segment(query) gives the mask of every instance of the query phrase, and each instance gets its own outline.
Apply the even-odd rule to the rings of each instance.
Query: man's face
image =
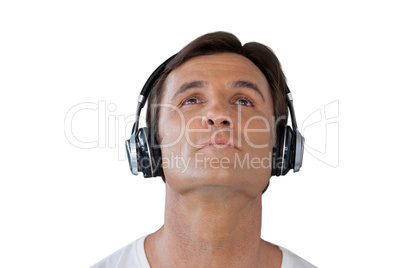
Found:
[[[271,173],[273,129],[273,105],[268,83],[265,77],[255,64],[241,55],[230,53],[223,53],[214,55],[200,56],[189,60],[173,71],[167,77],[160,110],[159,130],[164,172],[166,180],[170,187],[177,192],[184,193],[195,191],[227,190],[245,192],[250,195],[260,194],[267,184]]]

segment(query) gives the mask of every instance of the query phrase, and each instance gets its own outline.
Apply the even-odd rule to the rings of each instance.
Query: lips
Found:
[[[240,148],[234,142],[227,138],[223,137],[215,137],[214,139],[210,139],[205,142],[201,143],[201,148],[198,150],[209,147],[221,148],[230,147],[235,149],[240,150]]]

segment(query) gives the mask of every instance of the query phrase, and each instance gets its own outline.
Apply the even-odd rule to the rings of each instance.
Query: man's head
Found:
[[[266,167],[270,160],[275,138],[275,126],[287,124],[286,83],[279,61],[269,48],[259,43],[248,43],[243,46],[234,35],[223,32],[216,32],[199,37],[181,50],[168,65],[153,87],[148,100],[147,117],[147,124],[156,135],[157,142],[162,145],[162,158],[173,161],[172,156],[180,156],[183,164],[180,168],[170,168],[178,163],[165,163],[164,174],[179,189],[186,190],[197,187],[197,183],[212,185],[217,182],[211,176],[220,176],[222,185],[226,184],[245,189],[250,186],[250,191],[266,186],[270,176],[270,168]],[[244,182],[245,176],[262,179],[254,180],[255,183]],[[246,169],[243,165],[249,165],[255,158],[254,165],[261,166]],[[210,142],[215,143],[213,147],[203,148]],[[215,159],[215,163],[204,163]],[[231,183],[222,178],[231,179]],[[218,160],[225,160],[223,164]],[[192,182],[186,184],[185,180]],[[211,178],[210,183],[206,178]],[[225,147],[225,143],[231,145]]]

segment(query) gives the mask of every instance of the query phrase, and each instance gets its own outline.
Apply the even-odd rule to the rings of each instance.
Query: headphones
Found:
[[[139,128],[139,118],[141,110],[144,106],[154,84],[164,70],[166,66],[176,55],[176,53],[160,65],[151,75],[146,82],[138,98],[138,101],[135,120],[130,137],[125,143],[131,174],[138,175],[139,171],[143,173],[144,178],[160,176],[163,175],[161,151],[156,141],[155,135],[151,135],[148,127]],[[302,166],[304,146],[304,138],[298,130],[295,115],[293,104],[293,97],[287,85],[286,84],[287,98],[287,104],[290,112],[293,129],[288,125],[282,125],[277,127],[277,136],[276,143],[273,149],[272,166],[271,176],[277,176],[286,175],[291,168],[294,172],[298,172]]]

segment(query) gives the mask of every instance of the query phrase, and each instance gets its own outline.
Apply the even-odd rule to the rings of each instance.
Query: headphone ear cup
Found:
[[[304,138],[298,130],[296,130],[295,133],[294,155],[294,165],[293,170],[294,168],[294,172],[298,172],[300,169],[302,165],[303,160],[304,144]]]
[[[293,147],[294,141],[294,137],[293,132],[290,126],[286,125],[287,126],[279,126],[277,130],[277,138],[275,146],[273,149],[273,155],[272,159],[273,159],[271,176],[273,175],[277,176],[286,175],[291,168],[293,168],[293,161],[292,161],[294,153]]]
[[[284,135],[283,135],[285,126],[281,125],[277,127],[276,132],[276,142],[273,148],[272,163],[271,176],[280,176],[281,164],[281,155],[283,144]]]
[[[157,142],[155,136],[153,135],[149,132],[148,135],[148,140],[151,141],[150,147],[151,149],[151,154],[154,165],[153,172],[153,177],[159,176],[163,177],[162,159],[160,146]]]
[[[150,130],[146,127],[145,127],[138,130],[137,138],[138,144],[138,170],[144,173],[144,178],[162,176],[163,172],[162,167],[162,161],[160,148],[155,139],[151,135]]]
[[[133,132],[130,137],[130,139],[126,140],[125,144],[127,156],[130,168],[130,172],[131,171],[133,175],[138,175],[138,145],[136,136]]]

